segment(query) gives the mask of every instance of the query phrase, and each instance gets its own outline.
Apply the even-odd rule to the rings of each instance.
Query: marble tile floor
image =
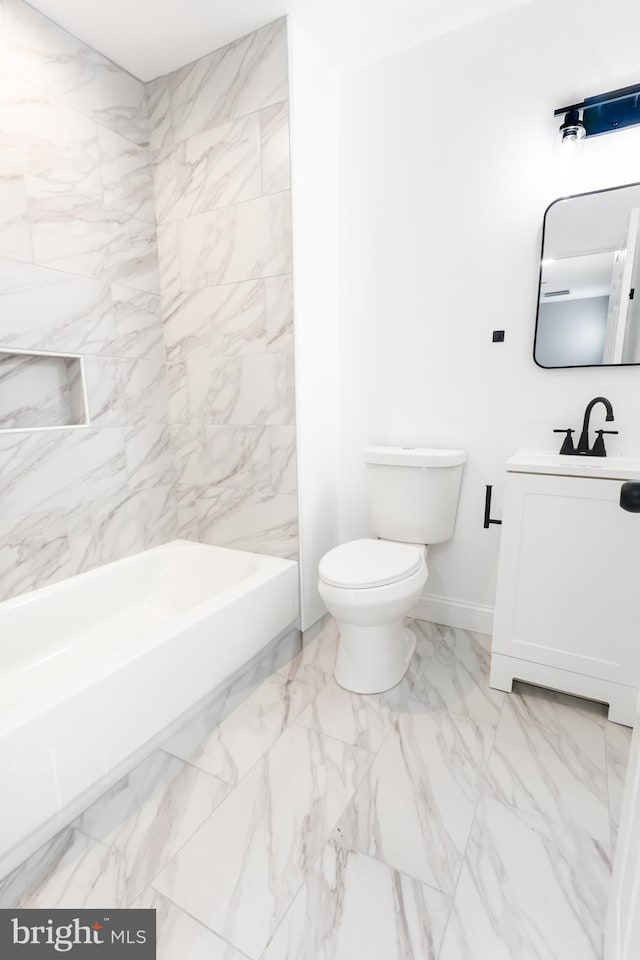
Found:
[[[153,907],[158,911],[158,960],[377,960],[601,960],[601,936],[631,731],[609,723],[601,705],[518,684],[511,696],[488,688],[489,637],[418,621],[409,622],[417,637],[417,652],[407,676],[392,692],[370,697],[351,695],[332,679],[338,634],[331,620],[291,663],[279,669],[219,724],[196,718],[0,885],[0,906]]]

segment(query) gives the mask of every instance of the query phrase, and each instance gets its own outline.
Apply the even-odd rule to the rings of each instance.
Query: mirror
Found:
[[[558,199],[549,206],[544,217],[539,293],[533,359],[541,367],[550,368],[588,366],[640,364],[640,183],[620,187]]]

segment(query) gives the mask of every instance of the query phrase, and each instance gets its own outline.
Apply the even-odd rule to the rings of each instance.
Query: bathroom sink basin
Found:
[[[593,457],[562,455],[545,452],[522,450],[517,453],[506,462],[507,472],[513,472],[603,478],[625,480],[640,479],[640,456],[619,456]]]

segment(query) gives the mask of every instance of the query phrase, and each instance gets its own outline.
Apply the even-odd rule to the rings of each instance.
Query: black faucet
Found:
[[[614,420],[613,408],[609,400],[603,397],[597,397],[589,402],[585,411],[582,432],[576,448],[573,443],[573,436],[574,430],[570,428],[558,429],[553,432],[566,434],[559,453],[563,455],[574,455],[600,457],[607,457],[603,436],[606,434],[617,434],[618,430],[608,430],[600,429],[596,431],[596,438],[593,448],[589,449],[589,423],[592,410],[598,403],[602,403],[606,410],[606,421],[610,422]]]
[[[605,421],[610,422],[614,420],[613,408],[609,400],[604,397],[596,397],[588,403],[584,416],[582,432],[575,452],[579,455],[588,456],[597,456],[602,457],[606,456],[606,451],[603,438],[603,434],[617,434],[619,431],[613,431],[600,430],[596,431],[597,435],[593,448],[589,448],[589,423],[592,410],[598,403],[602,403],[605,407],[606,411]]]

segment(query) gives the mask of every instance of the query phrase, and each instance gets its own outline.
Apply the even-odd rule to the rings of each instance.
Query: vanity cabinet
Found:
[[[619,506],[622,478],[608,476],[602,466],[583,469],[605,476],[573,476],[508,470],[505,489],[492,653],[491,686],[510,691],[514,678],[608,703],[610,720],[631,725],[635,719],[637,692],[640,681],[640,514],[629,513]]]

